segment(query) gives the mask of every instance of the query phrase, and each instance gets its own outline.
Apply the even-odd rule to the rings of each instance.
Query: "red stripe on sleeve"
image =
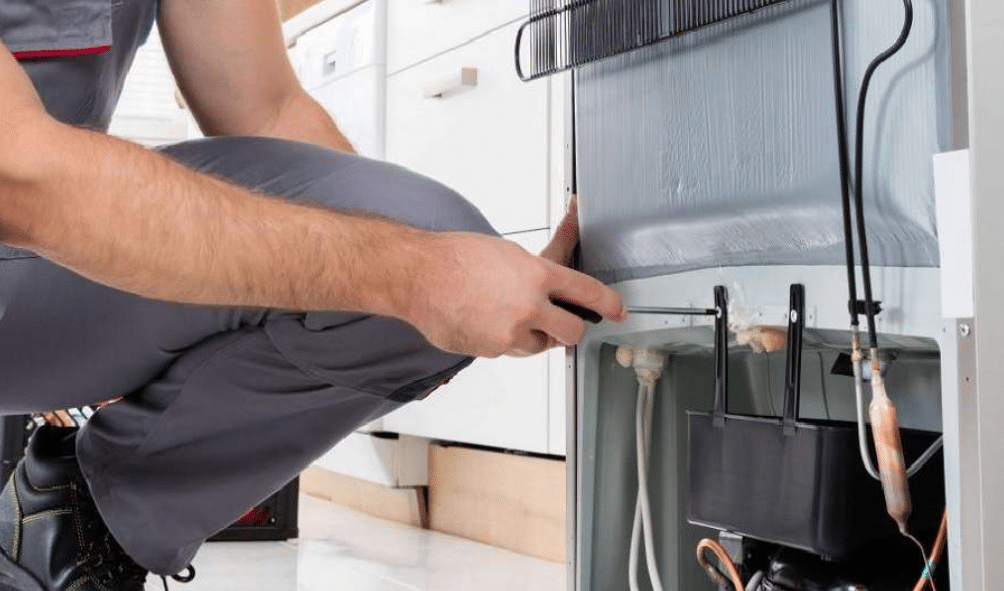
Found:
[[[72,57],[101,54],[111,51],[111,46],[100,46],[99,47],[59,50],[38,50],[18,51],[12,52],[13,56],[19,60],[27,60],[53,58]]]

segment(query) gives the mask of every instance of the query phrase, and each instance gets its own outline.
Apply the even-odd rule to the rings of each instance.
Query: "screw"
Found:
[[[795,324],[798,320],[798,314],[796,310],[791,310],[790,313],[790,322]]]
[[[971,328],[969,324],[961,324],[958,328],[959,334],[963,337],[968,337],[971,333]]]

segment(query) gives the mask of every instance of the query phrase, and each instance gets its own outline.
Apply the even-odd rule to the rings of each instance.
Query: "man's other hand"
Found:
[[[578,232],[574,204],[542,256],[534,256],[515,243],[502,239],[467,233],[447,233],[430,236],[423,268],[416,273],[406,316],[435,346],[445,350],[482,357],[527,356],[561,345],[570,346],[580,342],[585,332],[585,324],[579,317],[554,305],[551,300],[558,299],[596,311],[606,319],[619,322],[626,317],[625,305],[618,293],[593,278],[565,267],[577,240]]]

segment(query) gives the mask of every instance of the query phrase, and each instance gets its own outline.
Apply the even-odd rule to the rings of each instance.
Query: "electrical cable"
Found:
[[[863,464],[868,474],[875,480],[879,480],[880,476],[868,451],[864,415],[863,379],[861,373],[861,362],[863,358],[860,347],[858,300],[855,264],[854,241],[851,206],[851,186],[848,138],[844,98],[841,40],[839,12],[839,0],[831,0],[831,32],[833,73],[836,109],[838,149],[840,167],[841,199],[848,290],[849,294],[848,307],[852,337],[852,359],[858,428],[859,449]]]
[[[878,346],[875,319],[876,313],[872,290],[870,264],[865,223],[863,189],[863,164],[865,111],[871,80],[877,68],[902,49],[911,33],[913,22],[913,6],[911,0],[903,0],[905,12],[904,24],[900,34],[895,43],[873,60],[866,70],[859,94],[857,109],[857,118],[855,158],[855,207],[857,230],[862,271],[862,276],[869,340],[869,347],[872,351],[874,362]]]
[[[858,319],[853,253],[853,249],[848,247],[851,243],[852,234],[849,222],[849,205],[847,197],[848,176],[846,147],[847,143],[846,125],[843,98],[838,0],[831,0],[831,30],[833,50],[833,65],[841,171],[842,199],[844,219],[845,246],[848,270],[848,287],[851,295],[852,343],[854,351],[852,362],[854,366],[856,403],[858,420],[859,448],[866,471],[874,478],[881,479],[881,474],[875,468],[867,449],[863,414],[863,382],[860,365],[863,359],[860,350],[860,338],[857,331]],[[873,297],[864,210],[863,187],[863,161],[864,127],[867,98],[872,78],[876,70],[905,46],[912,30],[914,13],[911,0],[904,0],[904,22],[899,37],[888,49],[872,60],[865,72],[858,98],[855,145],[855,178],[854,205],[861,262],[870,351],[873,367],[873,375],[878,370],[878,343],[875,322],[876,308]],[[943,435],[909,467],[906,473],[907,479],[916,474],[943,445]],[[873,376],[873,389],[884,392],[881,375]]]
[[[765,577],[765,572],[761,570],[756,572],[750,579],[745,588],[745,591],[759,591],[761,587],[763,581]]]
[[[848,307],[852,327],[859,327],[859,318],[857,308],[857,294],[853,228],[852,230],[850,165],[849,158],[849,145],[844,100],[843,77],[841,58],[839,7],[839,0],[831,0],[831,33],[834,83],[837,121],[837,130],[840,170],[841,197],[847,278],[849,296]]]
[[[639,386],[637,397],[635,421],[635,436],[638,479],[638,490],[629,553],[628,575],[630,591],[639,591],[637,576],[639,568],[639,556],[643,545],[645,550],[647,568],[653,591],[663,591],[655,550],[654,531],[648,488],[648,456],[651,444],[651,428],[656,384],[667,362],[667,355],[656,349],[621,345],[616,352],[616,360],[622,367],[634,369]]]
[[[653,527],[647,479],[648,454],[651,437],[651,421],[654,403],[655,383],[640,379],[636,412],[636,437],[638,480],[638,494],[629,557],[629,584],[632,591],[638,591],[637,575],[640,550],[640,538],[644,540],[647,568],[654,591],[663,591],[658,569],[654,546]]]
[[[732,584],[735,591],[747,591],[739,574],[736,566],[726,550],[718,542],[711,539],[702,539],[697,546],[697,559],[699,564],[709,575],[715,583],[725,583],[719,570],[710,563],[705,555],[707,551],[711,551],[716,557],[721,565],[724,566],[728,574],[728,579]]]
[[[925,567],[920,579],[913,589],[913,591],[922,591],[926,584],[930,584],[932,591],[936,591],[934,580],[934,573],[940,560],[947,541],[947,528],[948,514],[946,508],[944,512],[935,543],[933,548],[929,557],[925,557]]]

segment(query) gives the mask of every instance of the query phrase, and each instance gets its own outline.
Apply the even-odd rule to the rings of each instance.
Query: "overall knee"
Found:
[[[400,166],[383,162],[370,161],[365,164],[355,167],[349,176],[353,176],[361,186],[356,187],[361,194],[367,194],[370,200],[366,208],[414,226],[436,231],[461,231],[497,235],[496,231],[476,206],[458,192],[438,181]]]

